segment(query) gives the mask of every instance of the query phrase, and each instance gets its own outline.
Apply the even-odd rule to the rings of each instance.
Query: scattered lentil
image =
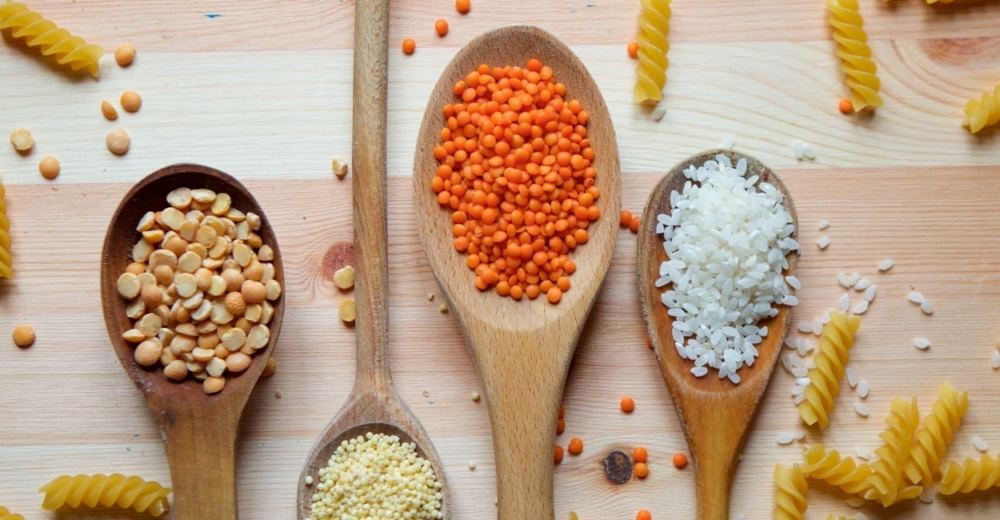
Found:
[[[639,462],[643,463],[647,462],[648,458],[648,454],[646,449],[642,447],[637,447],[633,452],[632,457],[635,462]]]
[[[853,110],[853,105],[850,99],[843,98],[839,101],[838,106],[839,111],[843,114],[850,114]]]
[[[136,112],[140,109],[142,102],[141,96],[137,92],[129,90],[122,93],[120,100],[120,104],[125,111],[132,113]]]
[[[557,425],[556,432],[557,430],[557,435],[562,435],[560,434],[564,433],[566,424],[565,423],[565,419],[558,419],[557,421]]]
[[[106,146],[111,152],[117,155],[123,155],[128,152],[130,145],[130,138],[127,132],[121,128],[116,128],[109,132],[106,137]]]
[[[621,410],[626,413],[631,413],[633,410],[634,412],[635,404],[634,400],[630,397],[626,397],[622,398],[620,404]]]
[[[444,515],[440,512],[442,496],[440,484],[429,461],[418,456],[414,443],[400,443],[399,437],[369,432],[364,436],[343,441],[329,460],[327,466],[319,470],[319,482],[312,497],[311,519],[318,520],[349,518],[393,518],[440,519]]]
[[[44,178],[51,180],[56,178],[59,174],[61,169],[60,164],[57,158],[51,155],[45,155],[39,163],[39,171]]]
[[[554,460],[555,464],[560,464],[563,459],[564,455],[564,451],[562,447],[557,444],[554,448]]]
[[[14,343],[17,347],[24,348],[30,347],[34,342],[36,338],[34,330],[29,325],[20,325],[13,330],[12,337]]]
[[[677,469],[683,469],[687,464],[687,458],[685,454],[677,452],[673,457],[672,461],[674,465]]]
[[[104,99],[101,104],[101,110],[104,117],[108,120],[112,121],[117,119],[118,115],[117,111],[111,103]]]
[[[456,0],[455,4],[456,8],[459,13],[464,14],[468,13],[471,7],[471,0]]]
[[[356,313],[356,306],[354,301],[350,299],[344,299],[339,306],[339,317],[346,323],[352,323],[355,321]]]
[[[439,307],[439,312],[443,313],[447,313],[448,312],[448,308],[447,305],[442,303]]]
[[[11,134],[10,141],[15,150],[20,153],[26,153],[30,152],[34,145],[34,141],[31,133],[27,130],[22,128],[16,130]]]
[[[444,37],[448,32],[449,27],[447,21],[443,19],[438,19],[435,23],[435,30],[439,36]]]
[[[402,49],[405,55],[412,55],[416,48],[416,42],[411,38],[405,38],[402,43]]]
[[[633,59],[637,58],[639,49],[639,44],[636,42],[630,42],[627,47],[628,55]]]
[[[577,437],[573,437],[570,441],[568,445],[568,450],[570,454],[575,455],[579,455],[582,453],[584,445],[582,440]]]
[[[136,50],[133,44],[129,43],[125,43],[120,45],[115,51],[114,56],[115,56],[115,60],[120,67],[124,67],[128,66],[133,62]]]
[[[471,399],[473,402],[477,402],[480,400],[480,396],[478,392],[472,392],[471,395]]]
[[[637,513],[636,518],[636,520],[652,520],[652,516],[650,512],[648,510],[642,509]]]
[[[475,470],[476,466],[475,462],[471,461],[470,461],[468,465],[470,471],[471,471]]]
[[[649,471],[647,464],[642,462],[636,462],[633,466],[633,471],[636,476],[641,479],[645,479],[648,475]]]

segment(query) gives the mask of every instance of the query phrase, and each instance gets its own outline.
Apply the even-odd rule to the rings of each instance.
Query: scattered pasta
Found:
[[[863,18],[858,11],[858,0],[826,0],[830,13],[829,23],[834,28],[833,37],[837,44],[837,55],[841,60],[842,68],[847,76],[846,82],[851,90],[851,100],[855,113],[867,107],[879,107],[884,104],[879,94],[880,82],[877,76],[877,65],[872,59],[872,51],[867,42],[867,35],[863,27]]]
[[[905,466],[905,473],[910,482],[927,486],[940,476],[941,461],[953,439],[954,433],[959,427],[968,407],[968,392],[956,390],[948,381],[939,388],[939,400],[932,405],[932,412],[924,418],[923,425],[916,435],[916,440]]]
[[[904,399],[897,397],[892,402],[890,415],[885,421],[889,428],[878,435],[886,443],[874,451],[879,459],[871,464],[873,475],[866,480],[872,487],[865,492],[864,499],[869,500],[878,500],[886,507],[899,501],[918,497],[923,490],[922,486],[906,486],[903,477],[904,466],[911,453],[911,449],[919,422],[919,413],[916,396],[908,403]]]
[[[853,347],[855,334],[860,326],[861,319],[857,316],[847,316],[840,312],[831,312],[831,322],[824,327],[823,334],[819,341],[819,352],[814,357],[815,368],[809,371],[808,376],[811,383],[804,391],[805,399],[799,406],[800,415],[804,422],[810,426],[818,423],[819,427],[824,428],[828,426],[830,413],[834,407],[834,399],[840,392],[840,381],[844,374],[845,366],[849,359],[849,350]]]
[[[967,493],[978,490],[985,490],[1000,485],[1000,454],[996,457],[984,456],[979,459],[971,458],[966,458],[962,465],[954,461],[949,462],[948,467],[943,470],[943,475],[936,491],[943,495],[952,495],[956,493]]]
[[[1000,84],[998,84],[992,92],[987,92],[982,95],[980,99],[971,99],[966,105],[964,109],[967,117],[963,123],[972,133],[977,133],[985,127],[996,124],[1000,119]]]
[[[670,0],[639,0],[643,11],[638,20],[641,31],[637,39],[639,44],[638,57],[640,63],[636,70],[637,79],[634,91],[636,102],[640,103],[662,99],[662,90],[666,82],[666,71],[669,65],[667,54],[669,47],[668,35],[669,31],[669,22],[671,15]]]
[[[139,477],[133,476],[128,477],[116,473],[108,476],[101,474],[92,475],[60,476],[38,490],[46,494],[42,508],[49,510],[55,510],[65,505],[76,508],[83,504],[91,508],[101,505],[105,507],[117,506],[123,508],[131,508],[138,512],[148,511],[153,517],[159,517],[170,509],[167,498],[172,488],[165,488],[155,481],[146,481]]]
[[[11,241],[9,231],[9,222],[6,213],[6,203],[4,202],[5,190],[4,186],[0,183],[0,279],[6,278],[10,279],[14,276],[11,268],[12,260],[10,254]]]
[[[74,36],[40,14],[27,8],[24,4],[17,2],[7,2],[0,5],[0,29],[10,29],[12,39],[24,38],[28,47],[39,47],[43,56],[55,55],[58,64],[68,66],[76,71],[86,68],[94,78],[99,76],[99,59],[104,53],[103,47],[88,43],[78,36]]]
[[[798,465],[794,465],[790,468],[781,464],[776,464],[774,474],[774,481],[776,486],[774,515],[774,520],[803,520],[808,506],[805,496],[808,489],[808,485]]]
[[[24,520],[24,517],[22,515],[10,512],[6,507],[0,506],[0,520]]]
[[[825,450],[822,445],[813,445],[806,448],[805,461],[802,466],[802,472],[811,478],[823,481],[831,485],[837,486],[847,493],[852,494],[862,494],[872,486],[866,481],[873,473],[868,463],[857,464],[852,458],[843,458],[837,450]]]

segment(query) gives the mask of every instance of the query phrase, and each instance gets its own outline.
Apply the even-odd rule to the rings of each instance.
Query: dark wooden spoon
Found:
[[[352,165],[355,239],[354,243],[357,359],[355,384],[347,401],[318,438],[308,456],[298,484],[298,518],[310,518],[314,486],[305,485],[306,476],[319,483],[318,470],[327,466],[329,458],[344,440],[371,432],[399,436],[401,442],[415,442],[418,455],[429,461],[442,488],[442,513],[445,519],[450,518],[449,494],[442,464],[428,436],[416,418],[400,398],[392,385],[388,357],[388,267],[386,131],[389,0],[357,0],[355,7],[355,40],[353,98],[353,136]]]
[[[704,520],[729,519],[729,501],[732,482],[744,441],[781,350],[791,313],[791,307],[779,304],[777,316],[760,322],[758,326],[767,326],[769,333],[757,347],[760,355],[753,366],[740,369],[741,381],[737,386],[710,373],[701,378],[691,375],[692,361],[681,359],[676,351],[672,337],[673,319],[661,301],[661,295],[669,287],[657,288],[653,285],[659,277],[659,268],[662,262],[668,260],[661,235],[656,234],[657,215],[671,213],[670,194],[674,191],[681,192],[686,181],[683,170],[693,164],[697,167],[721,154],[728,156],[734,165],[742,158],[748,162],[746,177],[758,175],[761,181],[774,185],[784,196],[784,202],[798,228],[797,217],[792,197],[778,176],[755,158],[729,150],[712,150],[691,157],[675,166],[654,188],[645,206],[638,238],[638,283],[644,314],[660,367],[681,421],[691,454],[696,476],[697,502],[697,518]],[[784,275],[794,275],[797,254],[793,252],[787,256],[789,266]]]
[[[509,26],[479,36],[466,45],[443,71],[428,103],[416,147],[413,179],[419,232],[433,272],[462,331],[484,388],[490,415],[497,469],[498,513],[502,520],[536,520],[553,518],[553,455],[558,411],[569,367],[579,338],[609,266],[618,233],[621,177],[615,135],[608,109],[593,78],[572,51],[547,32],[531,26]],[[514,300],[476,289],[464,256],[454,250],[450,211],[442,208],[429,184],[439,166],[431,150],[440,143],[440,131],[445,122],[441,111],[444,104],[454,102],[453,85],[481,64],[525,66],[529,59],[538,59],[553,70],[553,77],[566,86],[566,99],[578,99],[591,116],[587,131],[595,155],[596,186],[602,191],[597,203],[603,216],[589,227],[589,242],[576,248],[571,255],[579,269],[571,277],[573,285],[556,306],[548,303],[545,298]]]
[[[218,170],[196,164],[179,164],[156,171],[136,184],[123,199],[111,220],[103,246],[101,272],[101,295],[106,325],[112,345],[123,367],[143,394],[160,427],[171,472],[171,483],[174,494],[174,518],[180,520],[237,519],[235,459],[239,422],[247,400],[270,356],[279,334],[284,310],[284,297],[275,301],[268,346],[256,352],[248,369],[237,375],[228,374],[225,388],[219,394],[209,395],[203,391],[201,382],[191,378],[179,383],[166,378],[161,367],[144,368],[134,361],[134,347],[122,339],[122,333],[134,327],[126,314],[127,302],[118,294],[117,280],[131,261],[131,248],[142,237],[135,227],[146,211],[159,211],[168,206],[166,196],[170,191],[181,187],[210,189],[230,194],[233,207],[245,212],[253,212],[261,217],[260,237],[274,250],[275,279],[284,286],[282,259],[274,233],[262,209],[246,188],[234,178]]]

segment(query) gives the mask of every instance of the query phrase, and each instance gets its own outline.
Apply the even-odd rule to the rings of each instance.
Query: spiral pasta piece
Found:
[[[799,406],[800,416],[807,425],[819,424],[821,428],[827,427],[829,422],[829,413],[833,410],[835,397],[839,395],[840,385],[849,357],[849,350],[853,347],[855,334],[860,326],[861,320],[858,316],[848,316],[839,312],[832,312],[830,323],[824,327],[823,334],[819,341],[819,351],[814,357],[815,368],[809,371],[808,376],[811,383],[805,390],[805,399]]]
[[[880,82],[877,76],[877,65],[872,59],[872,51],[867,42],[867,35],[863,27],[863,18],[858,11],[858,0],[826,0],[830,13],[829,22],[833,29],[833,38],[837,44],[837,55],[841,60],[842,68],[847,76],[846,82],[852,92],[851,99],[853,107],[856,112],[866,107],[879,107],[884,104],[879,94]]]
[[[158,482],[148,481],[136,476],[129,477],[116,473],[108,476],[102,474],[70,476],[66,475],[58,477],[41,488],[39,492],[45,493],[43,508],[49,510],[55,510],[65,505],[76,508],[83,504],[91,508],[101,505],[107,507],[115,505],[122,508],[131,508],[138,512],[148,511],[153,517],[159,517],[170,509],[167,498],[172,489],[162,487]]]
[[[10,512],[6,507],[0,506],[0,520],[24,520],[24,517],[22,515]]]
[[[889,427],[878,436],[886,443],[874,451],[880,459],[871,464],[873,475],[866,480],[872,487],[865,492],[864,498],[868,500],[878,500],[886,507],[901,500],[915,498],[922,490],[922,486],[912,486],[904,487],[903,474],[905,464],[911,453],[911,449],[919,422],[919,412],[915,396],[909,404],[903,399],[898,397],[892,401],[890,416],[885,421]]]
[[[99,76],[99,66],[98,61],[104,53],[104,47],[88,43],[80,37],[70,34],[67,30],[60,28],[53,22],[44,18],[41,14],[29,9],[22,3],[8,1],[0,5],[0,29],[10,29],[12,38],[24,38],[28,47],[38,47],[44,56],[55,55],[58,64],[69,66],[74,72],[85,68],[95,78]]]
[[[847,493],[852,494],[862,494],[872,486],[866,480],[874,473],[867,463],[858,464],[851,458],[843,458],[837,450],[827,450],[821,445],[808,446],[805,453],[805,460],[801,468],[803,473],[811,478],[823,481],[831,485],[837,486]]]
[[[638,56],[640,63],[636,70],[637,79],[634,91],[636,102],[657,101],[662,99],[662,90],[666,82],[666,73],[669,63],[667,56],[669,45],[668,37],[669,29],[669,22],[671,15],[670,0],[640,0],[643,11],[638,20],[641,32],[638,38],[639,47]]]
[[[803,520],[808,504],[805,496],[808,489],[808,485],[797,463],[790,468],[781,464],[775,464],[774,481],[776,485],[775,500],[775,506],[773,516],[775,520]]]
[[[943,474],[937,490],[942,495],[952,495],[956,493],[967,493],[978,490],[980,491],[1000,486],[1000,455],[993,457],[987,455],[977,459],[967,457],[962,465],[954,461],[950,461],[947,468],[943,470]]]
[[[12,261],[10,253],[11,242],[9,232],[9,222],[6,216],[6,203],[4,202],[5,190],[4,186],[0,183],[0,279],[6,278],[10,279],[13,278],[12,266]]]
[[[941,460],[946,454],[955,432],[960,426],[968,407],[968,392],[956,390],[948,381],[939,388],[939,399],[933,404],[931,413],[924,418],[922,428],[916,433],[916,444],[912,447],[911,454],[905,465],[905,473],[911,483],[929,485],[940,475]]]
[[[977,133],[985,127],[996,124],[1000,119],[1000,84],[998,84],[993,91],[984,93],[980,99],[971,99],[965,106],[966,119],[963,124],[973,133]]]

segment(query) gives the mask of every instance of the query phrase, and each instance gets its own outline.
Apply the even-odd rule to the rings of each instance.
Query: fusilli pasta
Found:
[[[823,481],[831,485],[837,486],[847,493],[852,494],[862,494],[872,486],[866,481],[873,473],[868,463],[856,464],[853,458],[843,458],[837,450],[825,450],[822,445],[813,445],[806,448],[802,472],[811,478]]]
[[[953,439],[954,433],[959,427],[968,407],[968,392],[956,390],[948,381],[939,388],[939,399],[933,404],[931,413],[923,419],[923,426],[917,431],[916,440],[905,466],[906,477],[914,484],[930,485],[940,474],[941,461]]]
[[[775,467],[774,480],[776,486],[774,515],[774,520],[803,520],[808,504],[805,496],[808,489],[808,485],[798,465],[794,465],[790,468],[778,463]]]
[[[46,494],[42,507],[48,510],[56,510],[65,504],[77,509],[81,503],[92,509],[99,504],[108,507],[115,505],[122,508],[131,508],[138,512],[147,511],[156,518],[169,510],[167,495],[171,492],[171,488],[164,488],[158,482],[147,481],[135,476],[127,477],[117,473],[107,476],[100,474],[92,475],[60,476],[38,490]]]
[[[966,105],[964,110],[967,116],[964,125],[967,126],[972,133],[977,133],[985,127],[996,124],[1000,119],[1000,84],[998,84],[992,92],[987,92],[982,95],[980,99],[971,99]]]
[[[863,18],[858,11],[858,0],[826,0],[830,13],[829,22],[833,29],[833,38],[837,43],[837,55],[841,60],[843,70],[847,76],[846,81],[852,92],[851,99],[854,110],[859,111],[866,107],[881,107],[883,102],[879,94],[880,82],[877,76],[877,65],[872,59],[872,51],[867,42],[867,35],[863,27]]]
[[[984,456],[979,459],[967,458],[962,465],[954,461],[949,462],[948,467],[944,469],[940,483],[937,488],[938,492],[944,495],[952,495],[956,493],[967,493],[977,490],[985,490],[1000,485],[1000,454],[996,457]]]
[[[54,22],[46,19],[40,14],[27,8],[24,4],[9,1],[0,5],[0,29],[11,29],[12,38],[24,38],[28,47],[39,47],[42,55],[46,56],[55,55],[59,65],[67,65],[75,71],[86,68],[95,78],[99,75],[99,59],[104,53],[103,47],[88,43],[78,36],[74,36],[64,29],[59,28]]]
[[[669,48],[668,32],[671,13],[670,0],[640,0],[642,12],[638,20],[641,31],[638,37],[639,46],[638,57],[640,64],[636,69],[637,79],[634,91],[636,102],[657,101],[662,99],[662,90],[666,82],[666,73],[669,63],[667,56]]]
[[[885,421],[888,426],[879,436],[886,443],[874,451],[880,459],[871,464],[873,475],[866,480],[873,486],[865,492],[864,498],[868,500],[878,500],[886,507],[901,500],[915,498],[922,490],[921,486],[904,487],[903,476],[904,466],[911,453],[911,449],[919,422],[919,412],[915,396],[910,403],[898,397],[893,400],[889,417]]]
[[[839,383],[844,374],[845,366],[849,359],[849,351],[854,345],[854,335],[860,326],[861,319],[857,316],[847,316],[839,312],[832,312],[830,323],[824,327],[823,334],[819,341],[819,352],[814,357],[815,368],[809,371],[808,377],[812,383],[805,389],[805,399],[799,406],[800,415],[805,423],[809,425],[819,424],[822,429],[828,426],[830,413],[834,407],[834,399],[839,393],[840,387]]]
[[[6,507],[0,506],[0,520],[24,520],[24,517],[22,515],[10,512]]]
[[[6,213],[6,203],[4,202],[5,190],[4,186],[0,183],[0,279],[6,278],[10,279],[13,277],[12,264],[10,253],[11,242],[9,232],[9,222]]]

